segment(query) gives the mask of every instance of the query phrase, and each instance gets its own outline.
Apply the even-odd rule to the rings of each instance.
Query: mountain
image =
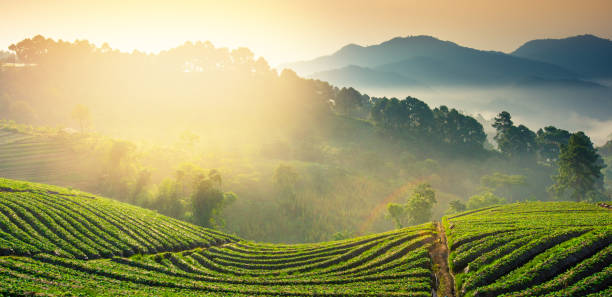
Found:
[[[582,35],[561,39],[547,39],[533,40],[526,43],[512,53],[513,56],[531,59],[561,66],[581,75],[586,78],[612,78],[612,40],[600,38],[592,35]]]
[[[286,65],[301,74],[323,79],[332,76],[334,80],[352,82],[356,86],[360,85],[359,81],[364,80],[364,74],[371,74],[370,82],[375,82],[379,80],[381,72],[398,74],[407,79],[418,81],[430,86],[441,85],[503,85],[513,83],[518,80],[534,76],[550,79],[577,79],[578,75],[561,67],[547,63],[491,51],[483,51],[461,46],[449,41],[444,41],[428,36],[414,36],[402,38],[395,38],[377,45],[368,46],[348,45],[331,55]],[[362,67],[352,69],[360,72],[359,76],[346,70],[335,71],[351,65]],[[369,68],[376,71],[367,71],[362,68]],[[360,80],[353,80],[356,75]]]
[[[342,86],[349,87],[355,85],[377,87],[391,87],[399,85],[409,87],[427,88],[426,85],[414,79],[409,78],[393,72],[381,71],[353,65],[350,65],[345,67],[314,73],[312,76],[338,86]]]

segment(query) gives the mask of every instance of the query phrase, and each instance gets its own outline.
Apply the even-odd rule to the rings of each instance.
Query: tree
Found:
[[[466,204],[459,200],[453,200],[449,202],[449,208],[447,212],[448,213],[456,213],[461,212],[466,210],[467,208]]]
[[[178,182],[169,178],[165,178],[157,187],[157,192],[154,198],[150,203],[150,207],[165,215],[180,219],[184,219],[185,210],[185,206],[187,206],[185,199],[181,194]]]
[[[405,204],[401,204],[391,203],[387,205],[387,209],[391,218],[395,222],[396,227],[401,228],[408,225],[420,224],[429,221],[431,218],[433,205],[438,202],[435,197],[435,192],[429,184],[423,183],[417,186]]]
[[[562,144],[567,144],[571,135],[568,131],[551,126],[547,126],[547,127],[539,129],[536,134],[537,134],[536,141],[538,148],[538,153],[541,160],[548,163],[553,163],[557,161],[560,153],[560,148]]]
[[[398,229],[403,227],[406,226],[407,222],[406,210],[404,205],[395,203],[388,203],[387,208],[389,215]]]
[[[453,149],[457,149],[466,152],[477,153],[481,152],[484,143],[486,139],[486,134],[482,126],[477,120],[472,117],[461,114],[454,108],[450,110],[445,106],[441,106],[433,110],[436,126],[436,134],[435,136],[439,138],[441,142],[451,145]]]
[[[512,127],[513,123],[511,119],[511,115],[506,111],[503,111],[498,114],[498,115],[494,120],[494,124],[493,122],[492,127],[496,129],[499,135],[500,132],[506,131]],[[496,135],[496,139],[497,141],[497,137]]]
[[[432,214],[432,210],[433,206],[436,202],[435,198],[432,200],[425,196],[420,195],[416,194],[411,197],[407,202],[406,207],[406,212],[408,217],[411,224],[419,224],[424,223],[431,220]]]
[[[30,39],[28,38],[16,44],[12,44],[9,46],[9,50],[14,51],[19,60],[25,63],[36,63],[40,62],[41,57],[47,53],[49,44],[51,43],[51,40],[47,39],[40,35],[38,35]]]
[[[500,197],[489,191],[474,195],[469,198],[467,204],[467,209],[475,209],[504,203],[507,201],[502,197]]]
[[[214,223],[213,219],[213,215],[221,205],[223,201],[223,193],[213,185],[213,181],[206,179],[200,182],[195,193],[192,195],[191,200],[193,211],[193,216],[192,218],[193,222],[201,226],[208,227],[212,227]]]
[[[515,189],[523,187],[527,184],[525,176],[521,175],[508,175],[496,172],[491,175],[485,175],[481,177],[481,186],[486,189],[492,192],[496,192],[501,195],[508,197],[512,201],[514,201],[514,197],[513,193]]]
[[[210,171],[208,178],[202,178],[197,186],[196,191],[192,194],[191,201],[193,211],[192,220],[197,224],[206,227],[219,227],[224,225],[224,222],[221,217],[221,211],[228,205],[234,202],[237,196],[232,192],[223,193],[221,189],[221,180],[219,172],[214,169]]]
[[[601,172],[605,165],[593,145],[589,137],[582,132],[578,132],[571,135],[567,144],[561,145],[561,150],[558,163],[558,173],[553,178],[555,183],[549,188],[549,192],[559,198],[566,194],[573,200],[577,201],[586,200],[600,200],[603,196],[603,176]]]
[[[524,125],[514,126],[509,113],[505,111],[503,111],[496,117],[493,126],[497,132],[494,138],[496,141],[501,152],[510,157],[517,158],[526,158],[529,162],[533,156],[534,157],[537,149],[536,140],[536,134]]]
[[[136,178],[136,169],[134,155],[135,155],[136,147],[132,142],[126,141],[113,140],[113,141],[109,143],[107,159],[106,163],[102,169],[102,175],[99,180],[100,184],[99,183],[100,190],[107,195],[124,200],[133,198],[130,194],[130,185]]]
[[[336,108],[340,113],[351,116],[357,115],[360,110],[366,106],[369,102],[369,96],[360,94],[357,90],[351,87],[349,88],[342,88],[335,97],[335,104]]]
[[[89,124],[90,120],[90,113],[89,109],[85,105],[79,104],[75,106],[75,107],[72,111],[71,115],[73,119],[77,120],[79,123],[81,131],[81,133],[84,133],[84,130],[85,126]]]
[[[274,177],[274,183],[276,184],[277,192],[277,201],[281,209],[286,215],[293,216],[299,215],[299,209],[297,201],[297,190],[298,174],[291,165],[281,165],[275,170]]]

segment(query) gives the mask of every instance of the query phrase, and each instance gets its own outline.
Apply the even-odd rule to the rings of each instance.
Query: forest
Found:
[[[20,162],[12,151],[30,152],[60,172],[68,162],[76,174],[58,180],[56,175],[43,175],[34,164],[28,179],[81,189],[154,210],[172,217],[253,240],[272,242],[310,242],[347,238],[437,219],[448,213],[506,203],[541,200],[607,201],[611,193],[612,141],[597,150],[587,135],[579,131],[566,131],[553,126],[529,127],[514,123],[511,114],[502,110],[492,119],[462,112],[460,107],[444,106],[433,107],[409,94],[402,98],[371,97],[351,87],[337,87],[323,81],[302,78],[290,69],[273,70],[263,57],[256,57],[249,49],[216,47],[210,42],[187,42],[175,48],[155,54],[122,52],[104,44],[99,47],[85,40],[69,42],[36,35],[10,46],[0,73],[0,140],[0,159],[5,177],[18,179]],[[577,155],[585,165],[578,174],[573,168]],[[37,153],[51,146],[66,153]],[[572,182],[576,174],[589,177],[583,183]],[[12,143],[9,137],[23,137],[26,144]]]

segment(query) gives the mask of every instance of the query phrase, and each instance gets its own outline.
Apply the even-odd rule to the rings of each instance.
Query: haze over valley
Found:
[[[505,2],[484,0],[438,1],[332,1],[236,0],[118,1],[25,0],[0,2],[0,40],[0,296],[399,296],[438,297],[550,296],[612,297],[612,28],[609,14],[612,2],[606,0]]]
[[[610,120],[612,113],[612,90],[609,84],[612,66],[612,41],[591,35],[582,35],[559,39],[545,39],[529,41],[509,53],[478,50],[428,36],[397,37],[379,44],[367,46],[349,44],[328,56],[283,65],[302,75],[327,81],[338,86],[355,87],[371,96],[403,97],[410,95],[419,98],[432,105],[452,105],[472,114],[480,114],[490,120],[498,110],[505,110],[518,115],[518,121],[531,127],[538,127],[550,123],[565,129],[589,131],[596,142],[603,145],[612,132]]]

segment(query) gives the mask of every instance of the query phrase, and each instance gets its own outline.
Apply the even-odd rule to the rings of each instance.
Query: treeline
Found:
[[[347,116],[365,119],[373,121],[382,132],[392,138],[408,142],[412,145],[439,146],[445,146],[449,152],[476,155],[483,153],[486,136],[483,127],[475,118],[461,113],[454,108],[450,109],[446,106],[441,106],[432,110],[425,102],[410,96],[402,100],[395,98],[379,98],[361,94],[353,88],[343,88],[338,90],[332,102],[335,110],[339,113]]]
[[[228,49],[215,47],[209,42],[188,42],[178,47],[155,54],[147,54],[136,51],[129,53],[117,51],[105,44],[98,47],[85,40],[69,42],[37,36],[10,46],[24,67],[3,67],[0,73],[0,117],[23,123],[50,126],[72,126],[76,124],[70,116],[75,107],[80,105],[89,109],[91,116],[89,124],[94,130],[123,137],[158,140],[166,142],[188,128],[198,134],[225,140],[229,138],[259,138],[262,131],[283,126],[290,128],[303,121],[309,121],[318,111],[327,109],[326,101],[332,96],[334,88],[324,82],[299,78],[294,72],[286,70],[279,74],[262,58],[258,58],[247,48]]]
[[[385,204],[392,201],[402,205],[415,184],[427,181],[436,192],[435,199],[415,199],[418,204],[433,207],[429,213],[439,217],[453,201],[476,207],[499,201],[499,196],[509,202],[530,199],[552,199],[545,189],[553,184],[550,175],[558,175],[564,145],[569,146],[572,133],[548,126],[535,132],[522,125],[515,125],[508,114],[502,112],[495,121],[497,150],[487,140],[482,124],[472,116],[445,106],[433,108],[412,96],[404,99],[371,97],[352,88],[337,88],[321,81],[301,78],[288,69],[279,73],[247,49],[216,48],[209,42],[188,42],[176,48],[156,54],[118,52],[107,45],[96,46],[86,41],[64,42],[37,36],[10,47],[24,67],[3,67],[0,73],[0,117],[37,125],[78,127],[85,134],[99,132],[130,141],[106,141],[99,146],[99,165],[93,169],[95,184],[89,190],[207,226],[225,226],[224,230],[252,240],[297,242],[326,240],[388,229],[390,222],[383,218]],[[142,152],[134,144],[138,140],[155,141],[152,149]],[[558,194],[568,200],[571,190]],[[411,206],[416,214],[421,208]]]
[[[77,106],[88,108],[91,112],[90,124],[100,131],[144,136],[156,130],[156,139],[163,134],[177,135],[187,127],[199,127],[195,132],[211,135],[228,135],[227,130],[246,131],[238,136],[261,135],[261,130],[300,126],[305,122],[318,123],[323,115],[333,110],[339,114],[373,121],[387,135],[417,144],[446,145],[449,152],[473,154],[481,153],[486,136],[481,125],[474,118],[443,106],[431,110],[427,104],[411,96],[404,100],[370,97],[351,88],[338,88],[321,81],[302,79],[289,69],[277,74],[262,57],[257,58],[246,48],[229,49],[215,47],[209,42],[188,42],[178,47],[155,54],[147,54],[136,51],[129,53],[114,50],[107,44],[98,47],[84,39],[73,42],[58,41],[38,35],[10,46],[19,61],[30,66],[7,69],[1,73],[0,79],[4,92],[0,97],[0,113],[3,117],[27,123],[68,126],[74,124],[70,116]]]

